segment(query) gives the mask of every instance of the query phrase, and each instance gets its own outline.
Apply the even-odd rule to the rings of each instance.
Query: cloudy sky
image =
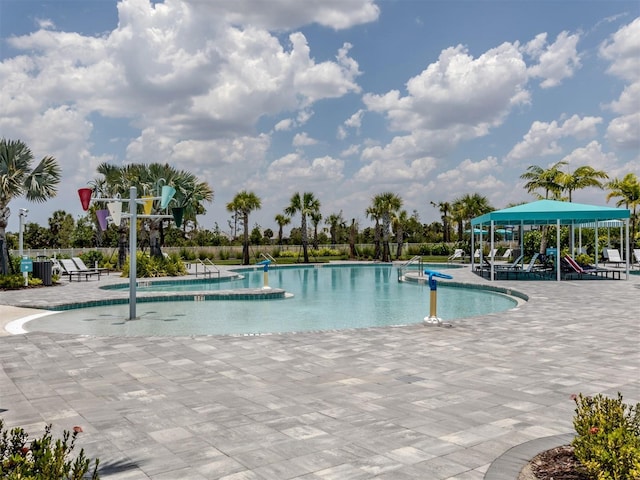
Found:
[[[277,230],[273,217],[287,206],[293,192],[312,191],[321,202],[323,216],[340,212],[369,226],[364,213],[374,195],[388,190],[400,195],[409,214],[415,209],[426,224],[440,217],[430,202],[449,201],[467,192],[485,194],[495,208],[534,199],[524,191],[519,177],[529,165],[548,166],[562,159],[572,168],[587,164],[607,171],[613,177],[640,172],[640,10],[639,1],[595,0],[163,0],[0,0],[0,137],[24,140],[38,158],[55,155],[64,170],[58,198],[43,205],[14,200],[9,230],[17,231],[17,208],[29,207],[29,220],[45,225],[52,212],[61,208],[76,217],[83,214],[75,191],[96,176],[96,166],[104,161],[116,164],[162,162],[193,172],[215,190],[215,199],[199,222],[203,227],[228,229],[226,205],[240,189],[254,191],[264,206],[250,221]],[[605,192],[593,189],[576,192],[573,201],[605,205]]]

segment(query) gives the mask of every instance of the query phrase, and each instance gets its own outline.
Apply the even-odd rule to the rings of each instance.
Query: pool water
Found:
[[[31,321],[26,326],[26,330],[98,335],[150,336],[163,335],[260,334],[269,333],[343,329],[420,323],[429,313],[430,291],[428,285],[398,282],[397,269],[389,265],[361,266],[338,266],[273,268],[268,272],[269,287],[282,289],[294,295],[290,298],[262,300],[222,300],[137,303],[138,319],[124,320],[128,315],[128,304],[69,310]],[[437,315],[445,321],[502,311],[515,307],[518,303],[512,298],[496,292],[479,289],[448,287],[441,282],[438,287]],[[147,287],[146,290],[170,290],[182,293],[185,289],[203,291],[207,285],[212,289],[259,288],[263,286],[264,276],[262,269],[241,272],[244,278],[231,281],[191,284],[187,286],[173,285]]]

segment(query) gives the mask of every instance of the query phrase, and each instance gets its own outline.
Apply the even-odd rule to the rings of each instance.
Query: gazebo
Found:
[[[471,227],[490,228],[490,249],[494,252],[494,233],[496,228],[507,225],[519,225],[521,229],[525,225],[556,225],[556,252],[560,253],[560,226],[576,226],[594,224],[596,231],[596,239],[598,226],[604,222],[615,220],[623,221],[625,230],[625,243],[623,253],[626,264],[626,276],[628,280],[630,264],[629,225],[630,211],[626,209],[614,208],[551,200],[541,200],[529,203],[491,212],[475,218],[471,220]],[[561,278],[560,260],[556,261],[556,278],[559,282]],[[490,279],[494,281],[494,270],[491,268]],[[598,245],[596,241],[596,260],[598,255]],[[521,246],[523,240],[521,234],[520,238]],[[474,248],[472,236],[472,252]]]

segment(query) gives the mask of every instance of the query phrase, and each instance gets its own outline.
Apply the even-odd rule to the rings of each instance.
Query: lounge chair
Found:
[[[88,282],[89,277],[96,275],[100,278],[100,272],[95,270],[83,271],[79,269],[71,259],[59,259],[58,261],[63,270],[62,275],[69,275],[69,281],[72,282],[74,277],[80,281],[83,275]]]
[[[496,269],[507,269],[514,270],[521,269],[521,263],[524,257],[525,256],[521,254],[520,256],[516,258],[513,262],[509,264],[505,264],[495,265]]]
[[[465,253],[463,249],[456,249],[453,254],[449,256],[447,260],[449,262],[447,263],[452,263],[454,260],[459,259],[462,261],[464,260]]]
[[[512,262],[513,263],[507,264],[492,264],[490,260],[484,255],[482,264],[478,264],[475,271],[481,271],[484,277],[484,271],[489,272],[493,269],[495,273],[502,271],[507,272],[515,272],[522,269],[521,262],[524,256],[525,255],[521,255]]]
[[[540,253],[535,253],[531,258],[528,264],[524,267],[518,263],[523,259],[520,257],[510,266],[501,266],[504,268],[497,268],[495,272],[497,277],[509,279],[512,274],[517,278],[521,276],[532,276],[544,278],[544,277],[548,276],[549,271],[546,265],[538,264],[537,262],[540,256]]]
[[[603,254],[606,259],[606,263],[614,263],[618,265],[618,266],[623,263],[624,263],[624,261],[621,257],[619,251],[616,249],[604,249],[604,250]]]
[[[577,263],[570,255],[566,255],[563,260],[563,269],[565,278],[570,279],[576,279],[613,278],[620,279],[621,270],[613,270],[602,268],[590,267],[584,268]]]
[[[633,256],[634,260],[632,264],[632,265],[637,266],[640,268],[640,249],[634,249],[633,252]]]
[[[511,257],[513,251],[511,248],[507,248],[500,257],[501,260],[506,261]]]
[[[95,267],[96,268],[91,268],[87,267],[83,260],[79,257],[72,257],[72,261],[76,266],[78,271],[85,272],[96,271],[100,273],[101,274],[105,272],[109,273],[109,269],[105,268]]]

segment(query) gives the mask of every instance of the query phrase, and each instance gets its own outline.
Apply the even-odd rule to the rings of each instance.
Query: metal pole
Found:
[[[29,210],[21,208],[19,211],[19,257],[22,262],[24,252],[23,247],[23,238],[24,222],[24,218]],[[23,272],[24,284],[25,287],[28,286],[28,272]]]
[[[137,275],[137,205],[136,198],[137,194],[136,187],[131,186],[130,189],[129,208],[130,218],[130,233],[129,237],[130,249],[129,274],[129,320],[132,320],[136,318],[136,297]]]

